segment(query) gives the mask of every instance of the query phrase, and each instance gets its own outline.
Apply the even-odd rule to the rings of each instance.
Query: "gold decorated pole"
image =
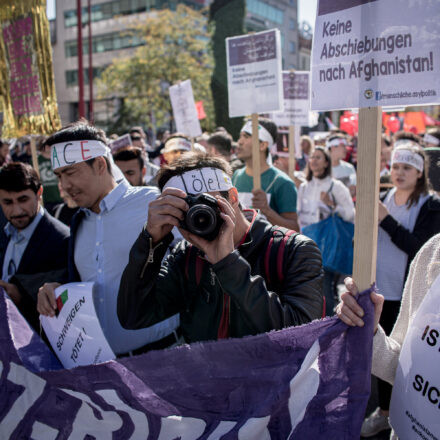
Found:
[[[295,132],[295,128],[292,124],[289,127],[289,147],[288,145],[289,152],[288,167],[289,175],[291,179],[294,179],[294,174],[296,166],[296,162],[295,139],[294,140]]]
[[[252,157],[253,179],[253,189],[261,189],[261,172],[260,157],[260,153],[259,144],[260,146],[258,131],[258,113],[253,113],[251,117],[252,125]]]
[[[46,0],[0,0],[0,97],[4,118],[2,135],[9,138],[32,134],[51,134],[61,127],[57,104],[53,72],[49,25],[46,14]]]

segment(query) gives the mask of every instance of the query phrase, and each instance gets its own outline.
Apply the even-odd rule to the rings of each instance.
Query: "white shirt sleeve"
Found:
[[[353,202],[349,191],[347,187],[341,182],[333,178],[333,183],[332,194],[336,203],[336,207],[335,212],[345,221],[354,223],[355,214],[355,210]]]

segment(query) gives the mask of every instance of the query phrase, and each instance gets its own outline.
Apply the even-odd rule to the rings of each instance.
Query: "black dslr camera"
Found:
[[[189,210],[187,211],[184,219],[180,223],[180,227],[209,241],[215,240],[224,221],[220,215],[220,210],[218,206],[216,198],[208,194],[200,194],[198,195],[187,195],[185,200],[189,206]]]

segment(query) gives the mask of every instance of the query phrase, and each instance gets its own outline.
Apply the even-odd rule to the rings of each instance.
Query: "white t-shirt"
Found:
[[[334,211],[337,214],[344,220],[350,222],[354,222],[355,211],[353,202],[348,189],[339,181],[328,176],[323,179],[312,177],[312,180],[302,183],[298,191],[297,209],[299,222],[302,228],[308,225],[316,223],[328,217],[331,213],[330,208],[320,200],[321,192],[328,192],[333,181],[331,193],[336,204]]]
[[[332,177],[339,180],[347,186],[347,187],[356,185],[356,171],[353,165],[347,162],[341,160],[338,166],[332,166]]]

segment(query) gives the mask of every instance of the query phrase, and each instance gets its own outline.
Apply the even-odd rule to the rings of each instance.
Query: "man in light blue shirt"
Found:
[[[71,246],[69,252],[69,281],[95,281],[94,301],[98,318],[106,338],[116,355],[137,354],[154,349],[164,348],[177,342],[178,315],[176,315],[151,327],[140,330],[124,330],[117,319],[116,304],[121,275],[127,263],[131,247],[146,222],[149,203],[157,197],[158,190],[151,187],[131,187],[123,178],[117,181],[121,175],[112,162],[110,151],[107,147],[104,132],[84,122],[77,122],[65,128],[48,138],[47,143],[52,146],[51,160],[54,171],[60,180],[63,188],[82,209],[73,218],[71,228]],[[47,284],[40,289],[38,301],[38,309],[41,314],[53,316],[56,306],[53,290],[57,285]]]

